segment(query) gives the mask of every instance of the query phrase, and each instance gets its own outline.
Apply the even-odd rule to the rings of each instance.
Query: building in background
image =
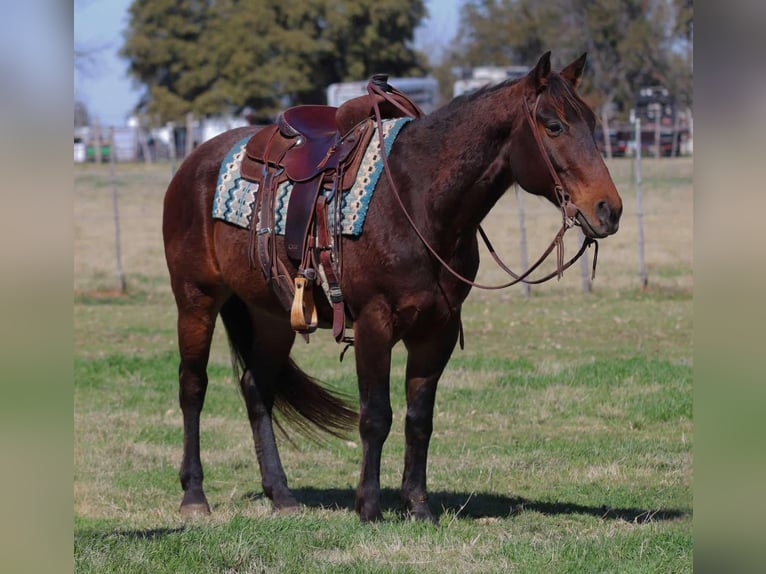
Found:
[[[494,67],[493,66],[483,66],[471,68],[458,68],[452,71],[459,79],[453,83],[453,97],[473,92],[485,86],[497,84],[503,81],[517,79],[524,76],[529,72],[529,68],[522,66]]]
[[[431,112],[439,106],[440,102],[438,81],[431,76],[411,78],[389,78],[388,83],[408,96],[427,114]],[[327,89],[327,105],[336,107],[353,98],[367,94],[367,87],[368,81],[360,81],[337,83],[331,84]]]

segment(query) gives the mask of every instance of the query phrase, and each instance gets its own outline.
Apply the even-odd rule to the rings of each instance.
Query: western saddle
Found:
[[[306,337],[317,328],[317,314],[313,296],[315,282],[322,282],[333,309],[333,334],[337,342],[352,341],[345,336],[346,313],[340,286],[340,232],[337,222],[328,222],[328,203],[335,202],[334,214],[338,217],[342,193],[353,186],[364,153],[376,127],[382,119],[424,115],[419,107],[405,95],[389,85],[385,74],[375,74],[367,84],[367,94],[348,101],[340,106],[304,105],[289,108],[280,114],[276,123],[262,129],[249,140],[241,167],[241,177],[258,185],[254,219],[251,225],[249,249],[250,265],[255,268],[257,263],[281,303],[290,312],[292,329]],[[293,185],[287,208],[285,239],[287,255],[298,266],[296,275],[292,278],[286,266],[277,256],[275,238],[275,203],[278,186],[289,179]]]

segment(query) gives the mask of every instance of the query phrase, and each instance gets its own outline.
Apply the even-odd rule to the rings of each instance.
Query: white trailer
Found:
[[[388,83],[410,97],[425,113],[429,113],[439,106],[439,89],[438,82],[435,78],[428,76],[415,78],[389,78]],[[368,93],[366,89],[368,81],[333,83],[327,89],[327,104],[336,107],[349,100]]]
[[[523,66],[497,67],[489,66],[482,66],[468,69],[464,71],[462,78],[457,80],[453,85],[453,98],[474,91],[486,86],[496,84],[509,79],[514,79],[522,77],[528,73],[529,69]]]

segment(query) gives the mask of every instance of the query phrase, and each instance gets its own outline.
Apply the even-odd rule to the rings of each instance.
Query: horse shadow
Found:
[[[506,518],[529,510],[550,516],[571,515],[587,515],[609,520],[617,520],[638,524],[681,519],[691,515],[689,511],[678,509],[618,508],[605,505],[591,506],[568,502],[553,502],[529,500],[522,497],[480,492],[458,492],[437,491],[429,493],[429,501],[433,510],[453,514],[459,519]],[[317,488],[308,487],[294,489],[293,493],[304,507],[318,509],[354,510],[355,492],[354,488]],[[131,539],[153,540],[186,531],[186,525],[175,528],[164,528],[110,532],[103,535],[116,536]],[[381,503],[383,510],[402,513],[398,490],[384,487],[381,491]],[[266,496],[261,492],[252,491],[244,494],[242,499],[259,500]]]
[[[505,518],[526,511],[538,512],[548,516],[571,515],[585,515],[640,524],[656,521],[667,521],[680,519],[689,516],[690,512],[680,509],[617,508],[606,505],[594,506],[563,501],[559,502],[537,501],[520,497],[481,492],[465,492],[433,491],[428,494],[432,510],[454,514],[458,518],[478,519],[483,518]],[[302,505],[308,508],[324,508],[353,511],[355,502],[355,490],[351,488],[318,488],[307,487],[293,489],[293,493]],[[398,489],[381,488],[381,504],[384,511],[402,512]],[[245,498],[255,499],[264,497],[259,491],[244,494]]]
[[[162,539],[168,536],[185,532],[187,529],[185,525],[172,528],[152,528],[146,529],[106,531],[100,533],[96,536],[101,539],[114,538],[120,538],[130,540],[142,540],[149,541]]]

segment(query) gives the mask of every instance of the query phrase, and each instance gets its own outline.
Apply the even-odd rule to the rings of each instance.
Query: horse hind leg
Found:
[[[298,504],[288,487],[286,476],[280,460],[273,429],[272,412],[275,408],[304,435],[315,436],[317,430],[342,437],[357,424],[358,416],[341,398],[324,389],[313,379],[304,373],[288,356],[296,337],[286,317],[281,320],[247,307],[241,299],[234,297],[225,304],[221,311],[234,356],[244,372],[240,382],[250,421],[264,492],[272,501],[276,510],[288,511],[297,508]]]
[[[292,330],[262,322],[257,325],[258,331],[269,335],[257,337],[255,320],[245,304],[238,297],[233,297],[222,307],[221,314],[227,332],[234,359],[243,372],[239,383],[245,402],[252,431],[255,450],[260,470],[262,486],[265,495],[272,500],[275,510],[288,511],[298,508],[298,503],[288,488],[286,475],[282,466],[276,442],[272,420],[272,413],[280,370],[289,355],[294,339]]]
[[[219,304],[216,298],[206,294],[193,285],[174,285],[178,310],[178,333],[180,357],[179,374],[179,400],[183,417],[184,437],[183,458],[179,474],[180,480],[184,493],[179,512],[186,517],[210,513],[210,508],[203,489],[203,472],[200,455],[200,416],[204,402],[208,383],[207,366],[212,337]]]
[[[259,375],[254,375],[252,370],[248,369],[241,377],[240,386],[247,405],[248,415],[250,421],[256,454],[261,474],[261,482],[264,493],[272,502],[275,510],[287,512],[297,509],[299,505],[288,486],[286,475],[282,466],[275,438],[272,421],[273,394],[258,383],[264,379]]]

